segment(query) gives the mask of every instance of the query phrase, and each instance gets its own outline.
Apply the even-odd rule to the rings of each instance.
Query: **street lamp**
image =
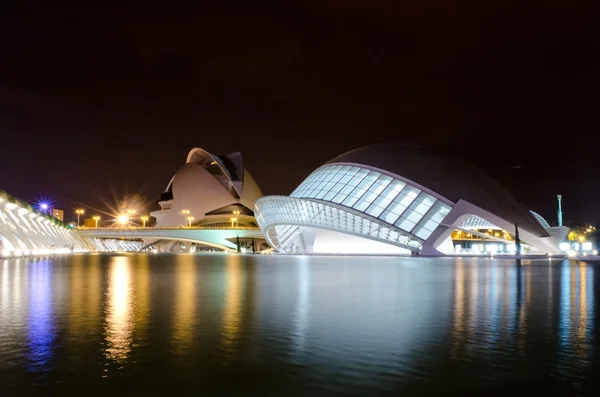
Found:
[[[98,228],[98,221],[101,219],[100,216],[94,216],[93,219],[95,222],[95,227]]]
[[[190,214],[190,211],[186,209],[185,209],[181,211],[181,215],[182,213],[184,217],[184,225],[185,223],[186,216]]]
[[[191,224],[194,219],[194,217],[193,216],[189,216],[187,217],[188,223],[188,227],[192,228],[191,227]]]
[[[240,226],[238,224],[238,219],[240,212],[241,211],[233,211],[234,216],[236,224],[236,226]]]
[[[234,217],[230,218],[230,219],[232,223],[232,228],[235,228],[234,223],[237,222],[237,218]]]
[[[141,219],[143,223],[143,224],[144,229],[146,225],[146,221],[150,218],[147,216],[142,216]]]
[[[80,224],[80,216],[84,214],[84,210],[82,209],[76,209],[75,213],[77,214],[77,225],[79,228]]]
[[[129,217],[127,215],[123,214],[119,216],[117,219],[120,224],[125,225],[129,223]]]

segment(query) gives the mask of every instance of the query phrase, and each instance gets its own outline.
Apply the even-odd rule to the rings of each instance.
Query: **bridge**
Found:
[[[97,238],[106,239],[144,240],[144,246],[148,246],[160,240],[167,240],[197,243],[225,250],[234,250],[238,248],[235,242],[236,237],[243,238],[250,238],[263,239],[264,237],[259,228],[246,228],[242,227],[226,228],[182,227],[145,227],[105,228],[89,228],[81,227],[77,229],[77,235],[82,238],[87,238],[93,246],[91,239]]]

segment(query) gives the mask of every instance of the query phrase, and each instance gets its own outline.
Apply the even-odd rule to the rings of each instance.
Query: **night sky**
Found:
[[[78,204],[104,209],[104,202],[138,192],[153,202],[185,160],[189,149],[198,146],[218,155],[241,150],[246,166],[266,194],[288,194],[316,167],[346,150],[377,142],[403,142],[429,146],[472,162],[508,187],[517,199],[555,223],[555,195],[562,192],[566,222],[595,222],[600,216],[597,157],[600,105],[600,7],[564,1],[422,1],[418,2],[338,1],[206,1],[193,9],[162,1],[159,8],[146,1],[143,7],[41,1],[3,2],[0,9],[0,188],[28,201],[47,195],[68,212]]]

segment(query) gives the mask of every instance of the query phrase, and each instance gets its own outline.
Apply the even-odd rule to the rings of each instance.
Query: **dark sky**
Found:
[[[600,7],[569,1],[337,1],[204,1],[196,8],[176,6],[174,2],[160,2],[163,7],[88,5],[44,1],[2,2],[0,13],[0,187],[25,200],[47,195],[70,212],[76,203],[102,208],[102,201],[140,192],[149,199],[157,198],[192,147],[198,146],[217,154],[240,150],[250,171],[266,194],[289,194],[308,173],[328,159],[353,148],[376,142],[403,142],[430,146],[474,163],[507,186],[520,201],[555,222],[555,195],[562,192],[566,221],[594,221],[600,217],[597,156],[600,100]]]

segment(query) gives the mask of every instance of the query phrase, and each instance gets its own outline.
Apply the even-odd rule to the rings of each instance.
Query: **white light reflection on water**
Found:
[[[132,334],[134,326],[132,312],[132,294],[131,271],[129,262],[127,257],[122,256],[112,257],[109,269],[109,283],[107,293],[107,307],[105,333],[106,343],[105,356],[109,359],[113,360],[118,363],[123,363],[128,357],[131,350]]]
[[[309,326],[310,296],[310,279],[311,275],[309,267],[306,260],[302,260],[297,266],[297,276],[296,274],[298,289],[297,294],[298,298],[296,306],[296,311],[294,317],[294,329],[292,339],[293,339],[294,351],[296,355],[300,354],[304,351],[306,340],[306,336]]]

